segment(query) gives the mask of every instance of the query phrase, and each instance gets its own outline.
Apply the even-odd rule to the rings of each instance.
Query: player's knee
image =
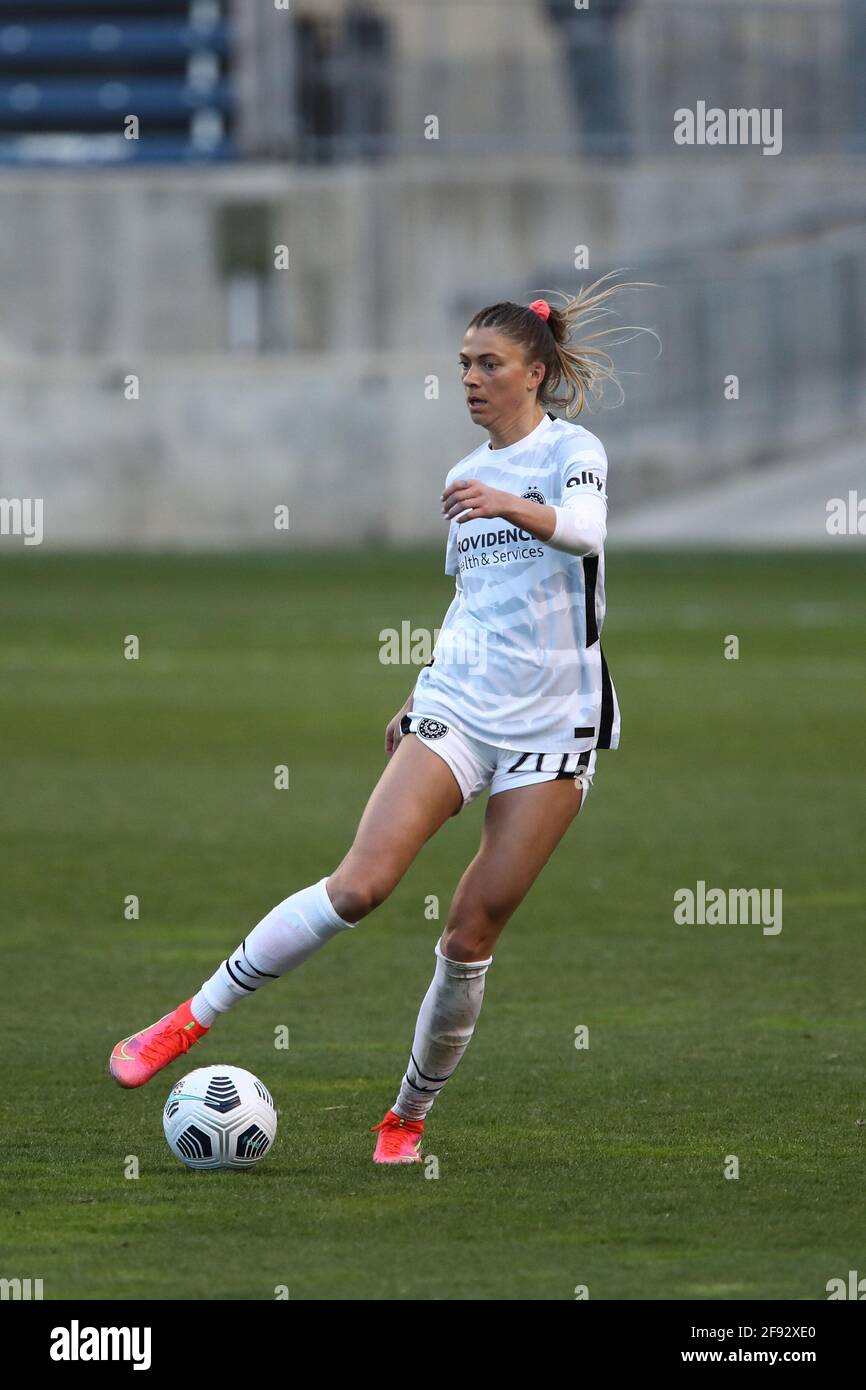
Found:
[[[493,950],[504,923],[479,909],[472,911],[463,911],[455,916],[451,915],[442,936],[441,950],[446,957],[453,960],[468,962],[487,959],[493,954]]]
[[[392,889],[383,878],[373,875],[355,874],[344,876],[337,873],[328,880],[328,893],[335,910],[345,921],[356,923],[368,915],[386,899]]]

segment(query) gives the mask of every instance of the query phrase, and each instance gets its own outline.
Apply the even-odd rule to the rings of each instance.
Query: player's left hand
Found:
[[[505,518],[505,510],[514,499],[513,495],[492,488],[476,480],[463,480],[452,483],[442,494],[443,515],[450,520],[455,519],[460,523],[475,519],[486,518]]]

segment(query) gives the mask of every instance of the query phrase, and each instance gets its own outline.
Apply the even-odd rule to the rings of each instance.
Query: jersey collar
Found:
[[[540,441],[557,418],[546,413],[534,430],[513,444],[500,449],[491,448],[489,440],[484,450],[484,458],[489,462],[497,462],[507,459],[532,447]]]

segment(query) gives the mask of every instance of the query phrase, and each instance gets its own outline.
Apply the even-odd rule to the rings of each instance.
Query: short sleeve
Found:
[[[567,505],[573,497],[584,495],[602,496],[606,503],[607,495],[606,490],[608,466],[606,453],[600,441],[594,436],[589,436],[584,443],[571,445],[562,464],[562,504]]]

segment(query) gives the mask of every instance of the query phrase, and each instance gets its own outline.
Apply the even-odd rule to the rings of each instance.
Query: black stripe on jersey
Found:
[[[586,648],[592,647],[599,639],[596,612],[596,602],[595,598],[598,569],[598,555],[583,557],[584,584],[585,590],[585,610]]]
[[[610,744],[614,712],[613,691],[606,660],[600,647],[602,685],[601,696],[601,711],[599,733],[595,747],[602,748],[610,748]]]

